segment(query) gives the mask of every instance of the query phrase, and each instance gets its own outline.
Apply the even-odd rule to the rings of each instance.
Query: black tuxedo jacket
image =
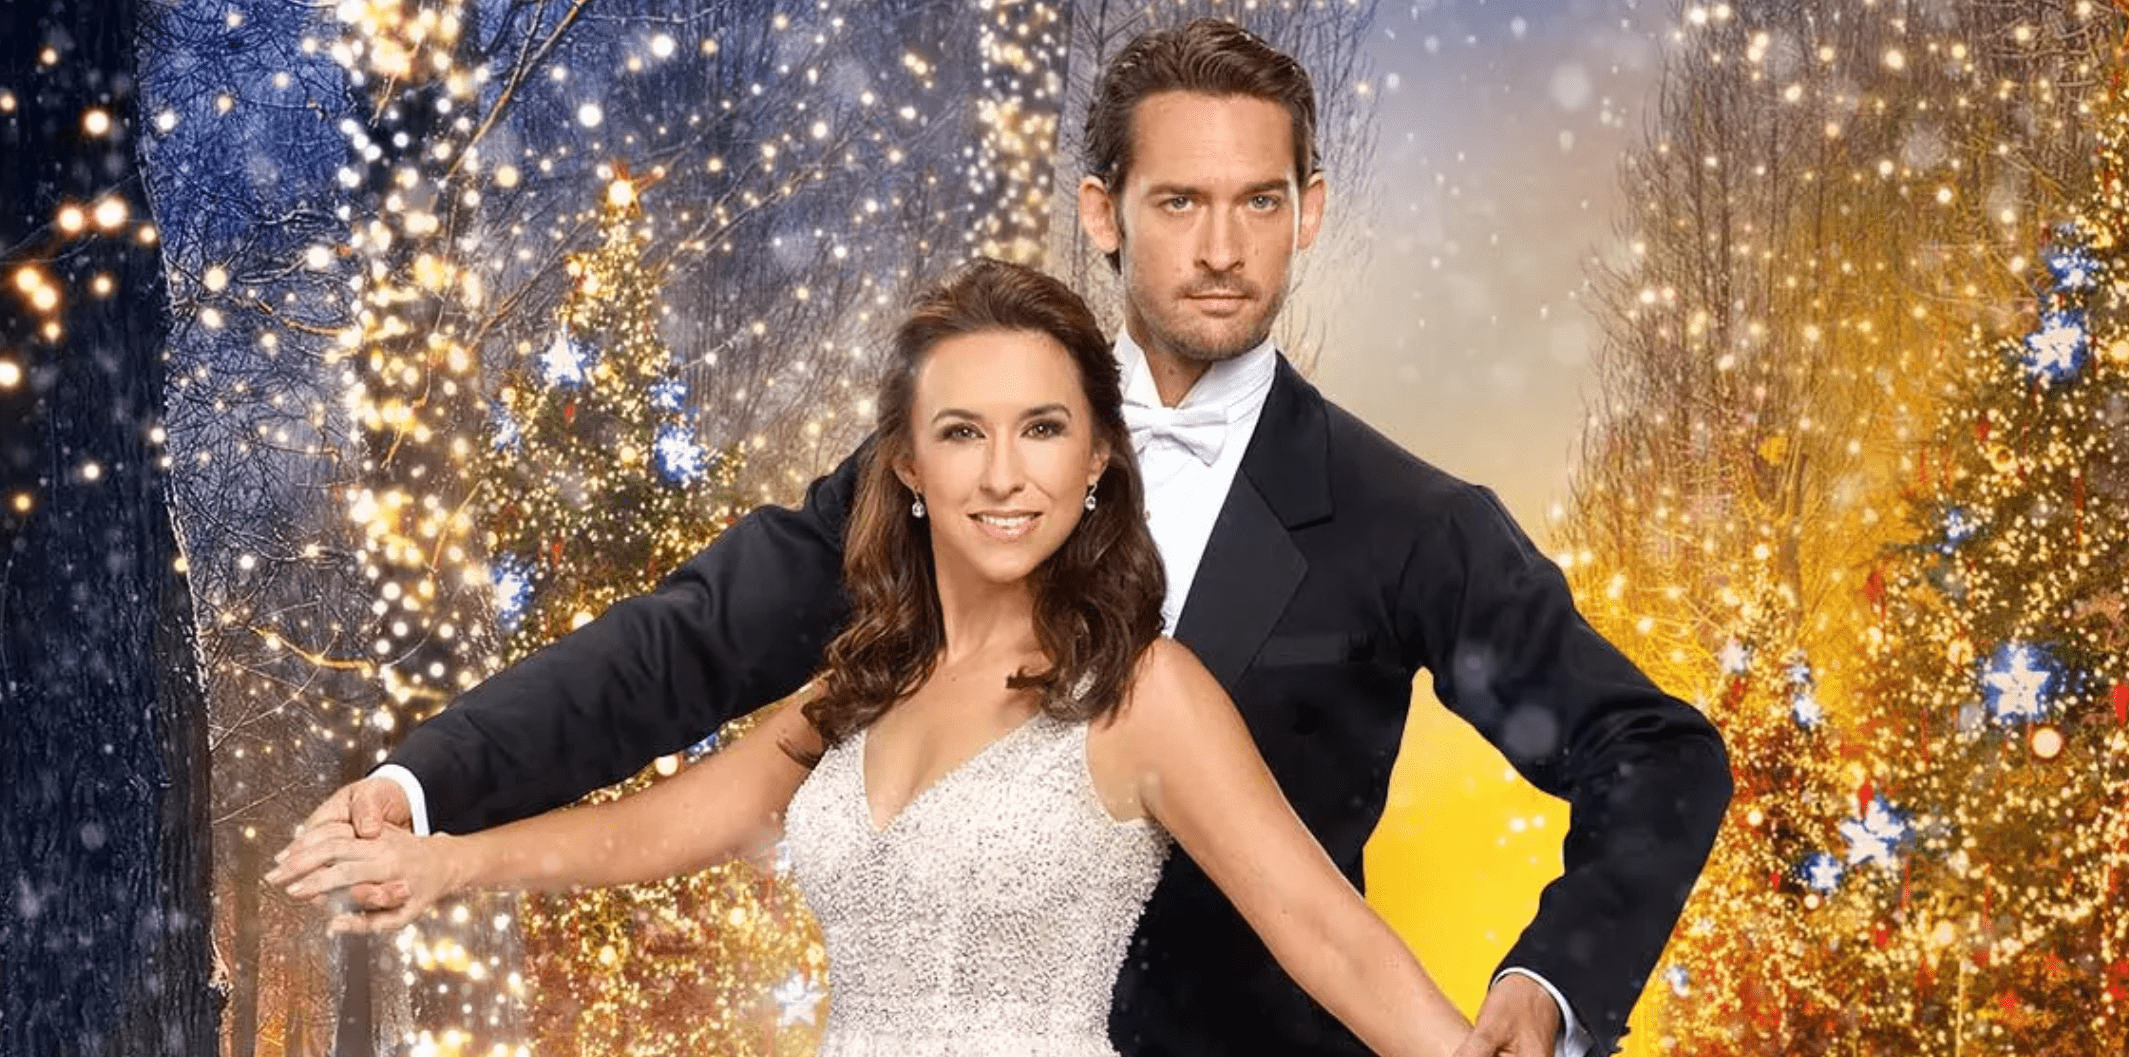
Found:
[[[1732,788],[1721,738],[1697,711],[1662,693],[1578,616],[1562,574],[1525,537],[1493,495],[1417,460],[1323,397],[1283,360],[1175,631],[1230,692],[1293,807],[1356,887],[1362,884],[1362,848],[1381,815],[1418,668],[1431,671],[1437,696],[1480,731],[1536,786],[1572,804],[1562,876],[1544,890],[1536,916],[1502,964],[1536,972],[1562,991],[1603,1054],[1611,1052],[1710,849]],[[565,804],[796,690],[817,672],[826,643],[847,615],[840,585],[840,542],[862,452],[812,485],[802,509],[764,508],[743,519],[648,595],[625,600],[582,628],[479,685],[410,735],[390,758],[420,777],[436,830],[470,832]],[[1149,1056],[1259,1053],[1366,1054],[1365,1047],[1291,982],[1232,906],[1185,855],[1173,856],[1141,923],[1118,985],[1111,1034],[1123,1053]]]

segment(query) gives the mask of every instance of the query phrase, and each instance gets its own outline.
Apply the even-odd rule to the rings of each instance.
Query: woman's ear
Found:
[[[1106,471],[1111,455],[1111,449],[1106,441],[1099,441],[1094,449],[1088,485],[1090,489],[1094,488]]]
[[[901,483],[913,493],[921,494],[922,490],[914,468],[913,459],[906,455],[896,457],[892,464],[894,474]]]

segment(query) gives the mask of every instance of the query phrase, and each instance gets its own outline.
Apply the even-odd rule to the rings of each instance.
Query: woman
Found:
[[[471,888],[613,885],[673,876],[789,842],[794,872],[827,938],[832,993],[822,1053],[1106,1055],[1110,993],[1136,921],[1174,839],[1224,891],[1295,980],[1380,1054],[1449,1057],[1469,1027],[1387,926],[1368,908],[1286,804],[1227,695],[1186,649],[1159,635],[1162,569],[1144,521],[1114,357],[1087,307],[1062,284],[1025,268],[982,260],[927,294],[898,332],[844,553],[853,613],[818,682],[729,748],[670,781],[618,802],[559,811],[472,836],[354,838],[344,824],[307,833],[269,878],[305,898],[364,882],[397,885],[410,896],[395,914],[335,917],[333,928],[396,929],[449,893]]]

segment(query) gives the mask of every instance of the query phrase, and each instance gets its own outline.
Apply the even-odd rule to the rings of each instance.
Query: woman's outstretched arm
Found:
[[[1304,826],[1284,797],[1228,695],[1186,648],[1162,638],[1149,650],[1110,737],[1128,773],[1136,774],[1139,800],[1234,904],[1290,977],[1375,1051],[1387,1057],[1450,1057],[1469,1030],[1469,1022],[1438,987],[1395,933],[1363,900]]]
[[[288,885],[291,896],[318,899],[358,884],[377,884],[405,895],[406,903],[387,913],[337,915],[330,924],[334,931],[388,931],[402,926],[450,893],[476,889],[560,890],[639,883],[687,873],[768,850],[781,837],[785,808],[809,771],[784,750],[812,756],[820,752],[820,739],[795,700],[779,705],[742,739],[670,780],[613,802],[558,809],[498,828],[462,836],[417,837],[391,826],[374,839],[358,839],[345,822],[306,831],[266,880]]]

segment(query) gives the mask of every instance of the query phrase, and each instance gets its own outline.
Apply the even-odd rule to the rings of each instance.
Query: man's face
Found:
[[[1120,250],[1128,330],[1147,353],[1201,366],[1235,357],[1264,342],[1284,301],[1292,255],[1313,243],[1323,215],[1324,185],[1320,175],[1300,184],[1296,174],[1290,116],[1280,104],[1263,99],[1168,92],[1147,97],[1134,112],[1132,159],[1120,190],[1090,178],[1081,185],[1081,223],[1091,240],[1105,252]]]

